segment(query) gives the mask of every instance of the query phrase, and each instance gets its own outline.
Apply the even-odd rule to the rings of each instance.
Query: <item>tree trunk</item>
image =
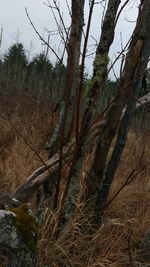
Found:
[[[60,104],[60,114],[58,122],[52,138],[48,146],[49,152],[49,158],[61,148],[62,150],[63,145],[68,142],[69,139],[73,130],[73,124],[75,111],[77,90],[79,78],[79,69],[80,51],[82,32],[84,24],[84,0],[72,0],[72,4],[71,29],[69,40],[67,47],[68,56],[66,72],[66,84],[64,92],[63,98]]]
[[[100,215],[101,207],[104,203],[106,201],[109,190],[104,190],[110,188],[115,171],[112,174],[108,168],[106,172],[106,164],[109,150],[113,139],[117,131],[119,125],[122,112],[125,105],[131,101],[134,96],[134,84],[137,79],[142,75],[141,70],[144,72],[147,66],[148,61],[150,53],[150,1],[145,1],[143,5],[142,10],[140,10],[139,15],[136,26],[126,59],[125,66],[119,82],[118,87],[117,95],[114,101],[107,114],[106,119],[106,124],[102,127],[98,138],[94,157],[92,165],[88,175],[86,176],[87,190],[85,200],[90,199],[89,203],[89,207],[92,212],[97,215]],[[120,148],[117,153],[118,161],[119,159]],[[120,138],[121,136],[119,132]],[[110,168],[110,164],[108,167]]]
[[[66,191],[64,194],[65,207],[64,212],[65,221],[68,221],[76,209],[76,207],[78,204],[78,200],[80,189],[80,174],[85,156],[85,142],[84,142],[87,129],[91,119],[92,113],[91,109],[94,101],[98,94],[103,83],[106,79],[107,75],[108,57],[109,49],[113,41],[114,35],[114,28],[115,20],[117,12],[120,2],[120,0],[114,1],[115,0],[110,0],[108,6],[105,16],[100,41],[98,46],[94,63],[94,69],[91,88],[89,88],[90,91],[88,97],[88,102],[83,116],[83,120],[81,126],[81,130],[79,133],[79,141],[74,155],[72,167],[70,171],[69,175],[67,179]]]

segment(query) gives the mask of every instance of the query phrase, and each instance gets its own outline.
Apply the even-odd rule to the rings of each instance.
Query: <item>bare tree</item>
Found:
[[[48,145],[49,157],[48,161],[38,169],[14,192],[13,197],[21,202],[26,202],[39,188],[43,190],[39,203],[43,202],[45,198],[50,198],[52,203],[51,208],[56,212],[57,222],[55,228],[56,238],[59,233],[75,215],[81,213],[81,216],[90,216],[91,222],[95,227],[100,224],[103,209],[107,202],[108,194],[126,142],[131,115],[141,105],[149,102],[149,94],[146,101],[142,98],[138,100],[138,94],[141,88],[142,78],[147,68],[150,54],[150,0],[141,1],[136,26],[129,43],[124,65],[120,78],[116,86],[116,93],[111,100],[100,114],[98,110],[98,103],[108,78],[109,51],[114,39],[115,31],[115,27],[122,9],[122,7],[119,12],[120,0],[109,0],[103,21],[101,32],[101,36],[97,48],[95,58],[93,64],[93,75],[91,79],[88,83],[88,93],[86,97],[83,97],[83,83],[84,67],[91,20],[94,5],[97,4],[94,0],[89,1],[90,8],[88,24],[86,33],[83,34],[84,18],[84,0],[72,0],[71,9],[71,28],[65,44],[68,57],[66,71],[66,84],[62,99],[59,106],[59,118],[53,135]],[[81,175],[84,163],[89,153],[89,145],[93,143],[93,155],[91,164],[86,171],[83,181],[85,190],[81,185]],[[116,140],[110,159],[108,161],[108,155],[115,136]],[[81,40],[84,34],[84,45],[83,53],[81,53]],[[96,107],[96,118],[93,112],[93,107]],[[67,167],[67,173],[64,178],[64,171]],[[80,62],[81,58],[81,65],[79,68]]]

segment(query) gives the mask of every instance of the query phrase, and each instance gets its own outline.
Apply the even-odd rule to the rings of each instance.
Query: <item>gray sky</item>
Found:
[[[47,38],[47,34],[44,29],[44,26],[51,31],[57,29],[54,19],[50,10],[46,5],[44,5],[42,0],[0,0],[0,26],[3,26],[3,37],[2,44],[0,50],[0,54],[7,50],[10,45],[18,40],[24,43],[25,48],[31,58],[33,55],[42,51],[43,47],[38,37],[32,28],[29,22],[25,13],[25,7],[27,7],[31,18],[34,24],[43,37]],[[125,9],[122,14],[116,29],[116,34],[114,42],[111,48],[110,57],[112,61],[115,59],[115,55],[121,50],[120,37],[120,33],[122,32],[123,45],[125,44],[129,38],[132,32],[135,25],[135,21],[137,16],[138,7],[138,1],[134,0],[131,0],[129,5]],[[100,5],[95,5],[93,18],[91,28],[91,34],[98,42],[100,34],[100,29],[102,14],[102,10]],[[67,27],[69,24],[69,18],[68,11],[65,0],[59,0],[60,7],[63,13],[64,20]],[[62,49],[58,36],[51,36],[50,43],[55,50],[61,53]],[[94,56],[92,56],[87,59],[87,69],[86,69],[89,74],[92,73],[92,63]],[[85,0],[85,21],[88,13],[88,0]],[[115,69],[117,75],[119,71],[119,65],[117,62]],[[50,53],[50,59],[55,62],[55,57]],[[94,44],[94,40],[90,37],[89,44]],[[89,53],[93,51],[91,46],[89,52]],[[121,0],[122,4],[126,1],[125,0]],[[111,78],[113,75],[111,73]],[[47,0],[44,2],[47,3]],[[67,2],[71,2],[70,0]]]

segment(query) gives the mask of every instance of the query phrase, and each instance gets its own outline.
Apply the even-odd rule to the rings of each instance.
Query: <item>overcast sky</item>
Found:
[[[41,52],[43,48],[41,42],[36,34],[32,28],[29,22],[25,12],[25,7],[27,7],[28,11],[33,22],[37,29],[41,34],[45,38],[47,38],[47,34],[44,29],[45,27],[51,31],[57,29],[55,22],[50,9],[45,5],[44,5],[42,0],[0,0],[0,26],[3,27],[3,35],[2,44],[0,48],[0,56],[5,52],[12,43],[19,41],[23,43],[28,54],[30,58],[37,53]],[[129,5],[125,9],[122,14],[116,29],[116,34],[114,43],[111,48],[110,56],[111,60],[115,60],[115,55],[121,50],[120,33],[122,33],[123,44],[125,44],[129,38],[134,28],[138,10],[138,1],[134,0],[131,0]],[[98,42],[100,34],[100,29],[102,14],[102,9],[100,5],[95,5],[93,18],[91,28],[90,46],[95,43],[93,36]],[[68,11],[65,0],[60,0],[59,2],[60,6],[66,26],[69,26],[69,18]],[[58,36],[51,36],[50,43],[55,50],[61,53],[62,48]],[[92,67],[93,55],[87,59],[87,69],[86,69],[89,74],[92,73]],[[85,0],[85,21],[88,14],[88,0]],[[115,70],[118,75],[119,69],[119,64],[116,64]],[[50,53],[50,58],[54,63],[55,57]],[[94,46],[91,46],[89,52],[90,54],[93,50]],[[126,1],[125,0],[121,0],[122,4]],[[47,0],[44,1],[47,3]],[[71,2],[70,0],[67,2]]]

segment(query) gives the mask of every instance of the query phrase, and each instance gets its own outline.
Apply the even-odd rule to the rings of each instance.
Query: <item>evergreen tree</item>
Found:
[[[22,68],[26,68],[27,64],[27,56],[26,56],[24,48],[22,43],[16,43],[18,44],[13,44],[8,50],[4,56],[4,64],[10,65],[12,67],[14,66],[18,68],[16,69]]]
[[[37,74],[35,75],[40,75],[40,77],[44,77],[42,76],[48,77],[52,74],[53,66],[49,60],[44,53],[40,53],[39,55],[35,56],[31,62],[28,67],[29,71],[32,71],[30,72]]]
[[[15,89],[19,90],[23,87],[24,87],[26,72],[28,62],[27,60],[27,56],[26,56],[24,47],[22,43],[16,43],[11,46],[5,54],[3,58],[3,64],[4,76],[5,78],[7,91],[12,91]]]
[[[27,70],[27,80],[28,88],[32,88],[32,91],[34,91],[34,94],[37,95],[43,95],[44,92],[44,96],[47,90],[49,91],[49,87],[50,85],[52,86],[51,81],[52,83],[53,66],[49,59],[48,58],[44,53],[40,53],[40,54],[35,56],[31,62],[29,64]]]

